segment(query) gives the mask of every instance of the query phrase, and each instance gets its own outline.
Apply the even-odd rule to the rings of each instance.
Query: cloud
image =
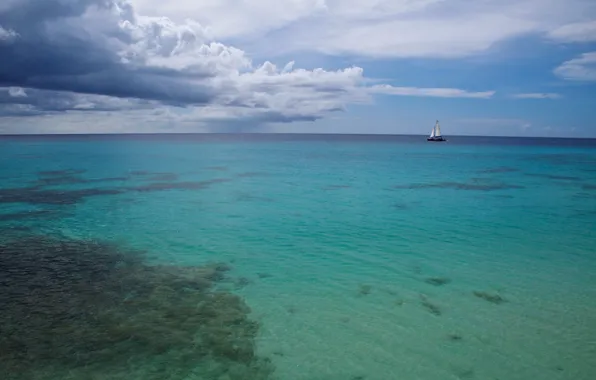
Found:
[[[453,88],[428,88],[406,87],[396,87],[389,85],[375,85],[370,87],[369,91],[372,93],[391,95],[407,96],[430,97],[453,98],[469,98],[486,99],[490,98],[494,95],[495,91],[471,92],[465,90]]]
[[[78,124],[88,131],[92,120],[98,126],[109,127],[94,115],[84,124],[80,118],[91,113],[132,128],[131,121],[138,122],[140,127],[187,129],[216,128],[243,130],[261,124],[316,120],[345,109],[350,104],[371,102],[375,94],[414,96],[489,98],[494,92],[468,92],[464,90],[435,88],[425,89],[384,86],[368,86],[369,81],[359,66],[333,70],[296,68],[293,61],[281,67],[267,61],[256,65],[243,50],[215,41],[218,29],[189,19],[173,20],[163,16],[139,14],[131,2],[124,0],[11,0],[0,5],[1,36],[0,43],[0,129],[6,133],[22,127],[15,122],[18,118],[38,118],[21,125],[25,129],[38,131],[42,124],[51,124],[54,131],[65,131]],[[296,1],[297,16],[309,13],[311,8],[322,14],[328,11],[328,3],[318,0],[309,2]],[[255,9],[286,9],[272,2]],[[263,30],[290,21],[282,16],[281,23],[263,23]],[[156,6],[154,12],[159,12],[162,6]]]
[[[558,67],[554,71],[555,74],[565,79],[575,81],[596,81],[596,51],[585,53],[576,58],[564,62]]]
[[[562,97],[560,94],[552,93],[519,93],[521,94],[516,94],[512,95],[513,98],[520,99],[558,99]]]
[[[80,94],[69,92],[32,89],[25,89],[17,87],[4,88],[0,87],[0,116],[34,116],[42,114],[54,114],[59,112],[72,111],[115,111],[139,109],[152,109],[160,104],[157,102],[140,99],[124,98],[120,98],[102,95]]]
[[[144,12],[164,15],[180,21],[189,16],[206,25],[215,38],[234,39],[252,44],[251,50],[267,54],[286,54],[290,52],[305,51],[373,57],[429,57],[452,58],[472,55],[484,52],[496,43],[522,36],[547,34],[559,28],[595,19],[596,11],[592,0],[487,0],[472,2],[465,0],[251,0],[237,1],[227,0],[198,2],[183,0],[174,3],[157,0],[136,0],[135,4]]]
[[[8,88],[8,95],[12,97],[27,97],[27,95],[24,89],[19,87],[12,87]]]
[[[549,32],[548,36],[552,39],[559,42],[591,42],[596,41],[596,19],[591,21],[574,23],[562,26]]]
[[[0,24],[0,42],[9,42],[15,39],[18,35],[14,30],[8,29],[4,29]]]
[[[0,23],[3,37],[0,43],[0,112],[5,116],[32,116],[48,113],[88,110],[100,111],[140,109],[161,106],[185,108],[202,107],[196,114],[204,116],[206,120],[231,120],[234,116],[266,121],[316,120],[329,112],[342,110],[347,103],[371,101],[369,95],[363,90],[364,78],[362,68],[352,67],[331,71],[321,69],[307,70],[294,68],[293,61],[281,68],[267,61],[256,66],[242,50],[211,40],[208,29],[191,20],[176,23],[165,17],[150,17],[137,14],[131,3],[123,0],[49,0],[42,2],[30,0],[13,0],[0,6]]]

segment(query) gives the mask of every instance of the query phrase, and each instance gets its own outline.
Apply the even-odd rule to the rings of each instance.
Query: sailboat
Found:
[[[437,120],[435,125],[432,130],[430,135],[427,139],[427,141],[445,141],[447,140],[443,138],[441,134],[440,128],[439,121]]]

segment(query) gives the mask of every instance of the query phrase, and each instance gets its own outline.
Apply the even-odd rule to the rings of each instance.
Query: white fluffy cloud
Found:
[[[594,52],[585,53],[573,59],[566,61],[554,70],[555,74],[567,80],[580,81],[596,81],[596,51]]]
[[[3,28],[1,24],[0,26],[0,41],[4,42],[8,42],[14,39],[18,36],[16,32],[14,30],[8,29],[8,30]]]
[[[349,54],[373,57],[459,57],[479,53],[500,42],[509,38],[533,34],[550,35],[554,38],[580,39],[579,35],[587,36],[596,17],[596,3],[592,0],[486,0],[480,1],[450,0],[211,0],[198,2],[189,0],[166,2],[159,0],[133,0],[140,9],[147,14],[162,15],[181,20],[187,17],[192,17],[208,27],[213,36],[226,39],[231,38],[243,41],[251,41],[258,37],[257,42],[252,44],[255,50],[269,54],[286,53],[294,51],[313,51],[334,54]]]
[[[549,37],[560,42],[591,42],[596,41],[596,19],[591,21],[574,23],[562,26],[553,30],[549,33]]]
[[[492,97],[496,91],[473,92],[452,88],[427,88],[405,87],[397,87],[389,85],[374,85],[369,88],[370,93],[374,93],[390,95],[411,96],[436,97],[445,98],[466,98],[487,99]]]
[[[349,104],[370,102],[375,94],[445,97],[484,98],[492,96],[493,92],[472,92],[456,89],[369,86],[361,67],[349,67],[332,71],[321,69],[306,70],[294,67],[293,61],[280,68],[268,61],[258,64],[253,62],[244,51],[217,41],[218,29],[189,19],[175,21],[167,17],[140,15],[131,2],[124,0],[47,0],[42,3],[35,0],[11,0],[0,5],[0,23],[4,36],[0,42],[0,55],[3,59],[0,69],[0,122],[4,131],[17,125],[15,118],[30,116],[38,120],[28,121],[29,129],[37,132],[50,115],[57,130],[68,129],[75,125],[90,125],[92,120],[102,126],[107,125],[102,120],[120,118],[123,126],[131,120],[147,125],[179,125],[183,128],[203,128],[206,124],[223,128],[224,123],[232,129],[257,124],[315,120],[335,111],[343,110]],[[290,7],[298,18],[312,9],[324,13],[328,11],[328,3],[313,0],[309,2],[294,1]],[[254,9],[285,12],[285,7],[271,1]],[[260,26],[265,29],[285,24],[290,18],[281,17]],[[151,11],[168,13],[168,4],[164,3]],[[87,123],[70,123],[92,113]],[[349,8],[342,10],[349,15]]]
[[[24,89],[19,87],[12,87],[8,88],[8,94],[12,97],[27,97],[27,95]]]

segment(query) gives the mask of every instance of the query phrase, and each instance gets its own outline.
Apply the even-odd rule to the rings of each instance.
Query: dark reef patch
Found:
[[[583,178],[575,176],[555,175],[551,174],[529,173],[525,173],[526,176],[555,180],[570,181],[581,181],[584,179]]]
[[[16,212],[12,213],[0,214],[0,222],[8,222],[28,220],[36,220],[40,219],[42,220],[55,219],[65,215],[64,213],[56,210],[34,210],[32,211],[26,211]]]
[[[451,279],[444,277],[428,277],[423,281],[427,283],[436,286],[442,286],[450,283],[451,281]]]
[[[143,176],[151,174],[153,172],[142,170],[132,170],[134,171],[129,171],[129,174],[133,176]]]
[[[392,204],[392,207],[397,210],[408,210],[409,208],[408,204],[399,202]]]
[[[463,340],[463,336],[461,334],[457,333],[451,333],[447,335],[447,339],[450,341],[454,342],[461,341]]]
[[[441,316],[442,315],[442,311],[440,307],[436,304],[432,302],[424,295],[420,295],[420,300],[421,304],[426,310],[432,314],[437,316]]]
[[[474,291],[473,294],[477,297],[485,300],[492,303],[496,304],[500,304],[506,301],[505,300],[501,295],[500,295],[496,293],[491,293],[484,291]]]
[[[394,186],[395,189],[429,189],[433,188],[450,189],[460,190],[483,191],[508,190],[525,188],[523,186],[490,180],[491,179],[474,179],[468,182],[449,182],[427,183],[418,184],[400,185]]]
[[[48,186],[73,185],[71,184],[88,184],[106,182],[120,182],[125,181],[129,179],[128,177],[117,177],[95,178],[84,178],[77,176],[58,176],[54,177],[42,177],[33,183],[33,186],[43,187]]]
[[[595,195],[589,192],[579,192],[572,195],[573,200],[574,199],[592,199],[594,196]]]
[[[175,190],[194,190],[206,188],[213,184],[231,181],[231,179],[221,178],[211,179],[211,180],[188,182],[159,182],[136,186],[124,186],[108,188],[95,188],[68,190],[69,189],[45,189],[39,186],[34,186],[18,188],[10,188],[0,189],[0,203],[17,203],[40,204],[66,205],[79,203],[88,197],[110,195],[116,195],[131,192],[145,192]]]
[[[215,179],[200,181],[174,182],[159,182],[148,184],[149,185],[134,186],[123,188],[126,191],[149,192],[153,191],[176,190],[197,190],[206,188],[213,184],[227,182],[231,181],[230,179],[220,178]]]
[[[41,177],[57,177],[72,176],[82,174],[86,172],[86,170],[84,169],[62,169],[64,170],[45,171],[41,171],[36,174]]]
[[[81,184],[87,182],[83,178],[76,176],[66,175],[63,176],[40,177],[37,181],[33,182],[33,186],[55,186],[77,184]]]
[[[496,198],[507,199],[511,199],[516,198],[512,195],[508,194],[496,194],[492,196]]]
[[[41,204],[66,205],[71,204],[75,204],[88,197],[94,196],[111,195],[116,195],[122,193],[123,189],[93,189],[71,190],[45,190],[38,187],[26,187],[24,188],[16,188],[0,189],[0,203],[18,203]]]
[[[178,179],[179,175],[175,173],[158,173],[147,177],[146,180],[151,181],[174,181]]]
[[[129,175],[133,177],[142,177],[142,180],[149,181],[174,181],[178,179],[179,175],[175,173],[165,172],[154,172],[139,170],[134,171],[129,171]]]
[[[0,239],[0,357],[0,373],[8,380],[34,379],[46,380],[62,378],[159,379],[177,380],[187,378],[245,380],[268,379],[273,370],[269,360],[255,355],[255,338],[260,326],[249,318],[250,309],[240,297],[231,293],[215,290],[214,283],[224,280],[229,267],[225,264],[188,267],[162,265],[152,266],[144,262],[144,254],[106,243],[33,235],[16,239],[2,235]]]
[[[253,281],[246,277],[241,276],[234,281],[234,285],[236,289],[241,289],[249,285],[253,284]]]
[[[37,188],[52,186],[68,185],[85,184],[89,184],[105,182],[120,182],[128,180],[130,177],[125,176],[98,178],[85,178],[80,175],[87,171],[83,169],[63,169],[65,170],[45,171],[41,171],[37,173],[38,179],[32,183],[32,187]]]
[[[508,167],[498,167],[494,168],[490,168],[477,171],[481,173],[491,174],[500,173],[504,173],[515,172],[519,171],[519,169]]]
[[[368,295],[370,294],[372,290],[372,286],[365,284],[360,284],[358,290],[358,295],[363,296]]]
[[[582,189],[587,190],[596,190],[596,184],[584,184],[583,186],[582,184]]]

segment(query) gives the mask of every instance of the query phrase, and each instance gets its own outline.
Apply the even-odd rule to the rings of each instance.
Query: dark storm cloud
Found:
[[[143,65],[142,57],[136,60],[125,60],[119,52],[132,41],[132,35],[120,27],[118,23],[135,17],[127,3],[115,0],[43,0],[11,0],[6,4],[0,6],[0,26],[5,30],[15,32],[13,37],[0,40],[0,56],[2,60],[0,67],[0,86],[14,86],[37,89],[103,95],[122,98],[134,98],[159,101],[172,105],[192,105],[208,103],[215,96],[206,86],[195,83],[189,86],[188,79],[203,79],[211,75],[207,70],[192,73],[161,67]]]
[[[151,108],[155,106],[155,102],[141,99],[124,99],[98,95],[77,94],[72,92],[55,91],[31,89],[14,88],[4,88],[0,87],[0,114],[4,116],[33,116],[48,113],[52,113],[70,111],[112,111],[129,110],[147,108]]]

